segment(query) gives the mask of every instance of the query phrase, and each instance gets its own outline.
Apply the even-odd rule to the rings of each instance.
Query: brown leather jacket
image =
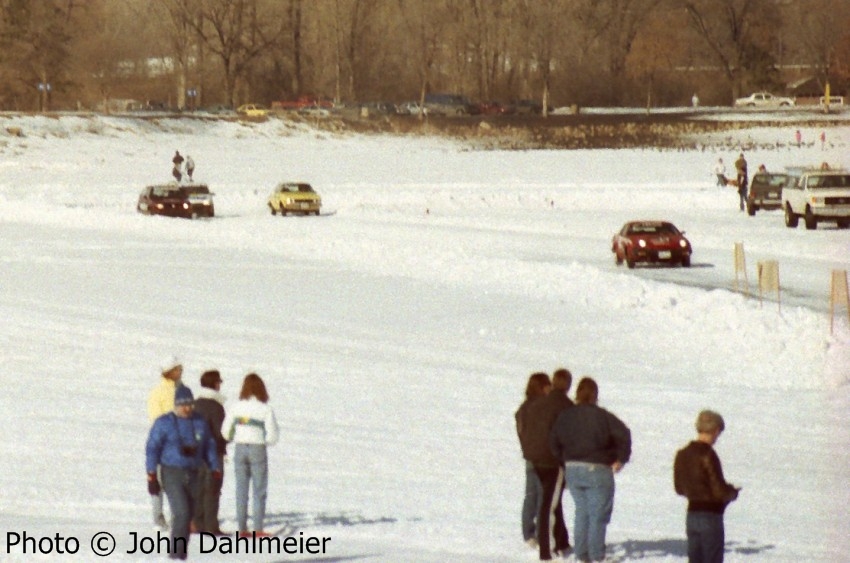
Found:
[[[706,443],[698,441],[692,441],[684,448],[678,451],[674,463],[674,486],[677,493],[689,499],[688,511],[712,512],[722,514],[728,504],[737,498],[739,490],[725,481],[720,461],[712,446]]]

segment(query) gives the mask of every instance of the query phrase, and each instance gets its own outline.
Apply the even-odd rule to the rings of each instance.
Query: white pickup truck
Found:
[[[842,169],[838,170],[822,169],[809,169],[800,171],[796,182],[790,181],[782,188],[782,206],[784,210],[786,227],[797,228],[799,217],[803,218],[807,229],[816,229],[818,222],[835,222],[839,228],[846,229],[850,224],[850,171]]]

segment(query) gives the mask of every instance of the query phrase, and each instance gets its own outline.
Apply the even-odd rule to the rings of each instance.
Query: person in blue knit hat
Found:
[[[186,559],[193,508],[198,493],[199,469],[205,461],[211,469],[214,479],[221,483],[221,465],[213,435],[206,421],[194,411],[194,399],[191,389],[186,386],[178,386],[175,390],[173,411],[157,418],[150,430],[146,446],[146,464],[148,493],[156,496],[162,489],[167,497],[172,513],[171,539],[169,557],[175,559]],[[156,474],[159,466],[162,480],[161,486]]]

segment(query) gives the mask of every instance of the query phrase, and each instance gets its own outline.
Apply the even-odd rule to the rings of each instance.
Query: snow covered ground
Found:
[[[722,412],[728,427],[717,446],[728,479],[744,490],[727,512],[727,561],[842,562],[850,560],[850,325],[842,308],[830,335],[829,300],[831,270],[850,270],[850,232],[825,223],[815,231],[785,228],[780,212],[740,213],[734,189],[715,187],[711,168],[718,157],[735,160],[734,142],[760,147],[747,153],[751,168],[820,163],[849,165],[850,125],[829,124],[827,146],[788,147],[797,126],[748,129],[704,139],[704,150],[482,151],[447,140],[321,133],[275,120],[262,124],[91,117],[20,117],[0,116],[0,402],[5,438],[0,444],[0,561],[161,561],[163,555],[130,553],[132,533],[152,537],[144,478],[145,402],[162,358],[174,352],[185,360],[184,379],[197,391],[200,372],[217,367],[225,380],[223,392],[235,401],[243,375],[254,370],[266,380],[282,429],[282,442],[270,450],[269,527],[289,523],[303,536],[330,537],[325,554],[201,554],[194,539],[190,559],[216,561],[523,561],[537,558],[521,541],[519,517],[525,475],[512,420],[530,372],[568,366],[576,378],[591,374],[600,384],[601,403],[629,424],[634,440],[633,459],[618,476],[615,511],[608,535],[609,551],[623,561],[685,561],[684,502],[672,489],[672,455],[693,436],[693,419],[702,407]],[[692,268],[616,267],[609,240],[625,221],[636,218],[667,218],[686,231],[695,248]],[[136,195],[145,184],[170,180],[170,158],[176,148],[197,161],[196,177],[215,191],[217,218],[195,222],[136,214]],[[309,180],[325,200],[325,217],[271,217],[264,204],[271,188],[281,180]],[[783,293],[757,298],[756,262],[778,259]],[[733,243],[744,243],[751,296],[734,291]],[[226,475],[222,504],[223,529],[235,527],[232,472]],[[114,535],[118,549],[106,559],[95,556],[89,542],[101,531]],[[41,541],[41,556],[11,544],[25,533]],[[58,555],[56,536],[78,539],[79,553]],[[804,127],[804,140],[813,141],[822,129]],[[565,493],[565,512],[572,521],[572,501]],[[23,138],[5,134],[10,127],[22,128]]]

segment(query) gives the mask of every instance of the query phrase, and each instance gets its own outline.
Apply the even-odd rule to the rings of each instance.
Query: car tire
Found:
[[[269,204],[268,206],[272,215],[275,216],[276,216],[277,212],[273,206],[274,205]]]
[[[818,221],[813,215],[810,207],[807,207],[804,217],[805,228],[808,230],[816,230]]]
[[[627,268],[632,269],[635,267],[635,261],[631,259],[627,256],[626,259]]]
[[[749,216],[755,216],[757,209],[754,205],[748,204],[747,205],[747,212]]]
[[[621,255],[617,252],[615,250],[615,264],[618,266],[622,265],[623,261],[623,259]]]
[[[786,204],[785,211],[785,223],[786,227],[791,228],[797,228],[798,224],[799,217],[795,214],[789,204]]]
[[[837,228],[840,229],[847,229],[850,225],[850,221],[848,220],[841,220],[837,221]]]
[[[685,267],[690,267],[691,265],[691,257],[689,256],[687,256],[682,259],[682,266]]]

